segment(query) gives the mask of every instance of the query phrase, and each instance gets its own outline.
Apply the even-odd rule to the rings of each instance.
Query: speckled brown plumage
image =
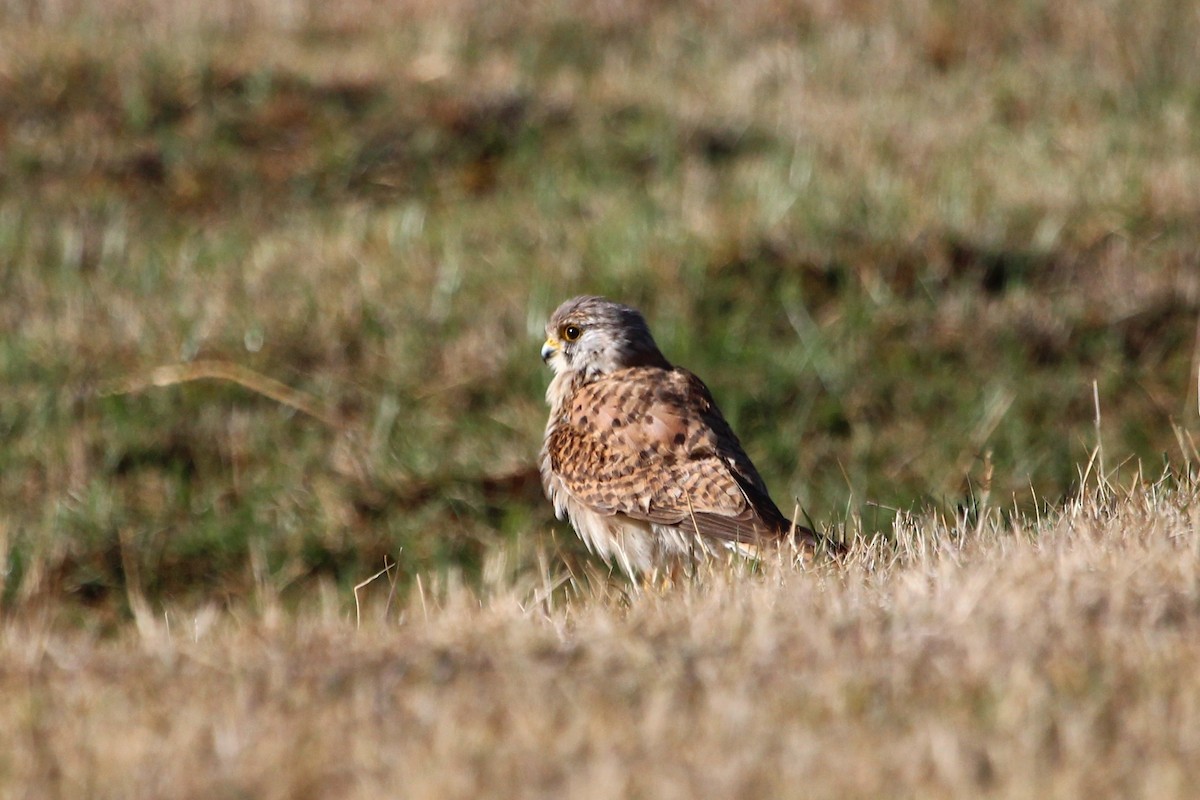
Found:
[[[794,527],[769,498],[765,485],[702,381],[686,370],[671,366],[659,351],[641,315],[625,306],[593,296],[565,302],[550,319],[543,356],[556,371],[547,393],[551,411],[541,456],[542,484],[560,516],[566,516],[589,547],[631,573],[642,573],[670,560],[728,548],[752,554],[765,542],[780,541],[795,531],[803,544],[815,541],[811,530]]]

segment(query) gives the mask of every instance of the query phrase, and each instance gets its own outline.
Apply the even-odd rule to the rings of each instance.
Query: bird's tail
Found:
[[[848,546],[843,542],[827,534],[818,533],[812,528],[794,520],[785,520],[787,527],[781,532],[783,540],[790,543],[797,549],[814,556],[820,554],[839,558],[848,552]],[[800,508],[796,508],[797,516]]]

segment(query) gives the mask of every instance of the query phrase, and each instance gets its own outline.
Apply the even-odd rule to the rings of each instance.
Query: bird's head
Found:
[[[546,327],[547,337],[541,351],[542,357],[554,370],[556,374],[575,373],[588,380],[625,368],[636,366],[656,366],[666,368],[671,367],[659,350],[642,315],[633,308],[597,296],[580,296],[564,302],[552,315]]]

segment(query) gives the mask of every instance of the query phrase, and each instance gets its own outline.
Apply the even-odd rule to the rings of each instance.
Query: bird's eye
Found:
[[[582,332],[580,327],[573,325],[567,325],[563,330],[563,337],[567,342],[572,342],[578,339]]]

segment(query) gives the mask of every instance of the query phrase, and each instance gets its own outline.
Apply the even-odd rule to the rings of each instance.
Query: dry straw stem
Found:
[[[114,382],[100,390],[102,395],[118,395],[139,393],[153,387],[167,387],[197,380],[216,380],[234,383],[316,419],[334,429],[341,430],[343,424],[331,414],[323,410],[320,401],[312,395],[289,386],[237,363],[221,360],[200,360],[193,362],[160,366],[143,375],[137,375]]]
[[[928,517],[898,522],[894,542],[859,543],[844,564],[804,567],[767,563],[757,570],[716,570],[664,592],[617,593],[603,576],[573,573],[553,605],[541,596],[557,575],[514,579],[499,568],[481,591],[433,578],[386,617],[364,612],[362,625],[330,609],[266,618],[173,610],[107,641],[11,616],[0,629],[0,740],[7,742],[0,777],[1,796],[184,797],[628,797],[1123,796],[1185,797],[1200,780],[1200,542],[1197,486],[1142,485],[1076,500],[1043,520],[956,527]]]

